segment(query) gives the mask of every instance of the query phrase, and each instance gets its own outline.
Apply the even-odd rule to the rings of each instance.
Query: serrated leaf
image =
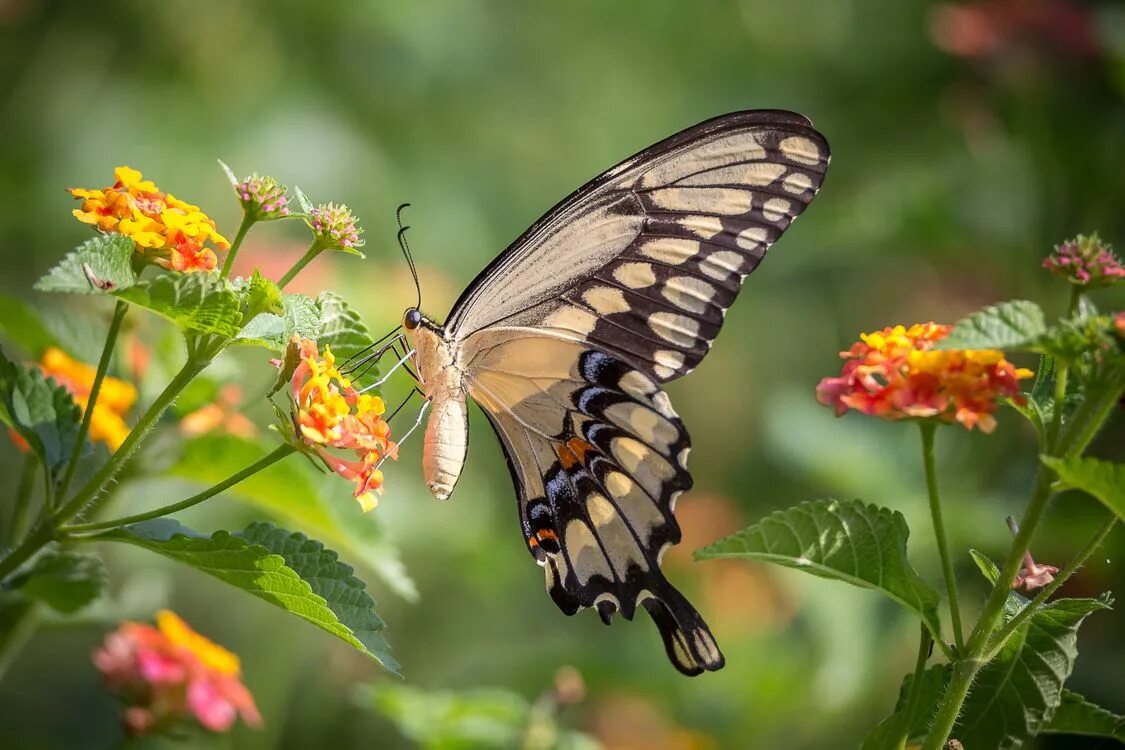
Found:
[[[1001,572],[997,565],[988,557],[975,549],[970,549],[969,553],[984,577],[994,586],[999,578]],[[1030,600],[1011,589],[1005,601],[1002,621],[1006,623],[1026,607]]]
[[[274,282],[261,274],[259,270],[255,269],[252,276],[248,282],[245,292],[245,305],[242,321],[243,325],[263,313],[270,313],[276,315],[284,315],[283,294]]]
[[[330,346],[337,358],[342,361],[369,347],[373,342],[368,329],[359,316],[341,297],[331,292],[325,291],[320,294],[316,300],[319,309],[320,327],[318,342],[322,348],[326,345]]]
[[[336,548],[375,574],[390,588],[409,601],[417,600],[418,592],[414,583],[402,568],[395,545],[378,533],[377,521],[360,513],[354,501],[337,508],[330,498],[323,497],[311,468],[301,462],[286,460],[277,463],[230,488],[225,495],[269,514],[274,519],[302,530]],[[172,475],[189,479],[205,487],[216,483],[264,457],[267,451],[259,443],[229,435],[208,435],[186,441],[179,459],[169,470]]]
[[[366,584],[355,576],[351,566],[339,561],[337,552],[324,547],[322,543],[297,532],[290,532],[268,523],[254,523],[238,535],[252,544],[257,544],[284,558],[286,565],[309,583],[314,593],[322,597],[343,626],[347,628],[367,653],[372,654],[388,671],[397,672],[398,664],[389,654],[389,646],[383,635],[385,624],[375,611],[375,602],[366,590]]]
[[[236,189],[240,181],[227,164],[219,158],[217,161],[228,180]]]
[[[27,570],[17,575],[12,581],[12,588],[28,596],[43,602],[56,611],[66,614],[72,613],[91,603],[101,595],[109,581],[103,562],[95,556],[70,552],[48,552],[39,556]]]
[[[40,291],[88,294],[104,294],[124,290],[134,285],[136,278],[132,265],[135,249],[133,241],[119,233],[100,234],[88,240],[71,252],[35,283],[34,288]]]
[[[909,744],[918,744],[926,735],[936,713],[949,678],[950,667],[944,664],[927,668],[922,674],[922,681],[914,715],[912,716],[906,737]],[[907,674],[903,681],[895,707],[891,715],[873,728],[864,739],[860,750],[890,750],[898,747],[895,743],[901,735],[909,694],[914,678],[914,674]]]
[[[1028,738],[1034,736],[1050,719],[1061,702],[1063,685],[1072,671],[1077,654],[1076,641],[1078,628],[1089,613],[1109,607],[1105,602],[1094,599],[1061,599],[1044,606],[1008,639],[996,657],[981,669],[977,676],[952,735],[962,742],[965,747],[977,750],[995,750],[1018,747]]]
[[[284,315],[264,313],[254,318],[239,333],[233,343],[262,346],[274,351],[282,351],[292,336],[316,340],[320,331],[320,314],[315,300],[303,294],[289,294],[283,296]]]
[[[1041,733],[1080,735],[1115,739],[1125,744],[1125,716],[1119,715],[1105,709],[1087,700],[1079,694],[1069,690],[1063,690],[1060,704],[1051,718],[1040,730]]]
[[[843,581],[882,593],[921,617],[935,638],[941,638],[937,609],[939,594],[916,574],[908,561],[906,547],[909,531],[904,517],[899,512],[856,501],[818,500],[767,515],[761,522],[695,552],[696,559],[733,558],[762,560],[805,571],[820,577]]]
[[[947,337],[936,344],[938,349],[989,349],[1012,350],[1026,349],[1038,339],[1047,329],[1044,313],[1038,305],[1030,301],[1014,300],[985,308],[959,321]]]
[[[0,420],[19,434],[52,472],[56,472],[69,458],[76,442],[82,412],[68,391],[53,380],[44,376],[40,369],[10,362],[0,349]]]
[[[57,340],[47,327],[37,309],[21,300],[5,295],[0,295],[0,328],[11,342],[16,344],[30,357],[37,358],[49,347],[58,345]]]
[[[224,337],[233,337],[238,333],[241,316],[241,308],[239,296],[227,281],[219,278],[216,273],[192,273],[188,274],[163,274],[116,293],[115,296],[128,302],[150,310],[168,319],[183,329],[203,333],[217,334]]]
[[[1068,487],[1079,489],[1096,498],[1120,518],[1125,519],[1125,464],[1116,463],[1097,459],[1076,457],[1063,460],[1048,456],[1041,456],[1042,462],[1058,474],[1060,481]]]
[[[336,636],[372,658],[389,671],[396,673],[397,665],[384,651],[372,650],[359,636],[376,645],[376,634],[368,631],[376,619],[371,601],[349,567],[338,562],[336,554],[299,534],[274,535],[255,524],[248,528],[250,539],[219,530],[210,537],[201,536],[166,517],[97,534],[96,539],[132,544],[193,567],[285,610]],[[308,579],[289,564],[287,554]],[[361,617],[360,612],[370,606],[369,617]],[[354,624],[362,630],[357,634],[347,623]],[[334,596],[330,600],[317,591]]]

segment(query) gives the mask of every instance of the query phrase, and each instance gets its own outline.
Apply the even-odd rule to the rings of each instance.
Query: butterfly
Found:
[[[819,191],[830,159],[828,143],[805,117],[785,111],[761,110],[732,113],[697,124],[638,153],[580,187],[536,222],[479,274],[457,301],[443,326],[410,307],[401,324],[413,347],[412,361],[430,413],[424,435],[423,468],[428,489],[439,499],[449,498],[464,467],[468,446],[468,399],[478,404],[496,432],[509,465],[518,501],[519,520],[529,552],[544,570],[548,594],[566,615],[592,607],[607,625],[618,612],[627,620],[643,605],[657,625],[671,663],[687,676],[721,668],[725,660],[703,617],[660,571],[661,556],[682,537],[673,511],[677,497],[693,485],[686,464],[691,442],[662,385],[688,373],[705,358],[744,279]]]

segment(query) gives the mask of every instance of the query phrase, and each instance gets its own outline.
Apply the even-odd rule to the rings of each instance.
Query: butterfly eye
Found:
[[[409,308],[404,315],[404,327],[408,330],[414,330],[419,327],[422,321],[422,316],[420,312],[417,308]]]

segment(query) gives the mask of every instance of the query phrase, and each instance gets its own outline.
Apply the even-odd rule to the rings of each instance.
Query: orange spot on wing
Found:
[[[564,469],[568,470],[585,462],[586,453],[597,450],[596,448],[588,442],[580,438],[574,437],[565,443],[556,445],[555,449],[561,464]]]

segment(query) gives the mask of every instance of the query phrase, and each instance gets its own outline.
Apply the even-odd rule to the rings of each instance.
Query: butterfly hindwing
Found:
[[[463,334],[493,325],[544,327],[580,337],[636,366],[659,381],[674,379],[693,369],[707,353],[745,278],[820,189],[829,160],[828,144],[804,117],[786,112],[760,111],[731,114],[696,126],[651,147],[592,181],[553,209],[518,240],[472,284],[455,307],[449,330]]]
[[[623,360],[573,339],[527,329],[491,328],[466,340],[470,394],[485,409],[504,446],[519,496],[520,520],[530,552],[544,568],[548,593],[567,615],[586,607],[594,607],[607,625],[617,611],[630,620],[641,603],[648,609],[661,632],[670,658],[683,673],[694,674],[721,666],[723,660],[704,621],[680,593],[664,577],[658,565],[664,550],[681,539],[673,513],[675,498],[692,484],[685,465],[690,438],[658,383]]]

